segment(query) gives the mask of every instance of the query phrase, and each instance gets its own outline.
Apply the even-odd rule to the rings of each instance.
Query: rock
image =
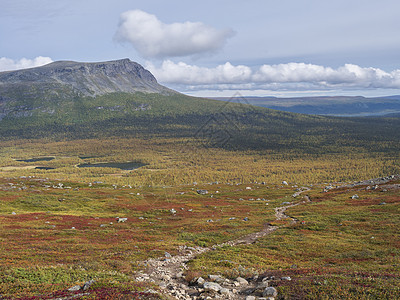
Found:
[[[386,205],[386,202],[382,202],[378,205]]]
[[[205,280],[201,277],[199,277],[196,281],[197,285],[199,286],[203,286],[203,285],[205,282]]]
[[[121,218],[117,217],[116,220],[117,218],[118,223],[122,223],[127,221],[127,218]]]
[[[292,280],[291,277],[287,276],[283,277],[282,276],[281,280],[291,281]]]
[[[282,181],[283,186],[284,185],[288,185],[288,182],[286,181]]]
[[[74,286],[68,289],[68,291],[72,292],[81,290],[81,286],[79,285],[75,285],[77,286]]]
[[[359,199],[359,196],[356,194],[352,196],[351,199]]]
[[[254,296],[250,296],[252,295],[248,296],[244,299],[247,300],[256,300],[256,297]]]
[[[244,221],[248,221],[249,220],[248,217],[246,217],[242,220]]]
[[[244,285],[248,285],[249,283],[247,280],[241,277],[237,277],[236,280],[238,282],[240,283],[238,284]]]
[[[197,190],[197,193],[201,195],[205,195],[208,194],[208,191],[204,189],[201,189]]]
[[[94,280],[90,280],[90,281],[84,283],[83,287],[82,285],[82,290],[84,291],[88,290],[93,283],[95,283],[95,282]]]
[[[175,215],[176,211],[175,209],[171,209],[170,211],[173,215],[174,213]]]
[[[162,276],[162,280],[166,282],[168,282],[172,279],[171,278],[170,276],[165,274],[165,275]]]
[[[251,190],[253,188],[249,187],[246,187],[246,190]]]
[[[230,294],[230,290],[226,288],[222,288],[219,292],[224,295],[229,295]]]
[[[203,285],[204,290],[207,291],[215,292],[219,292],[222,288],[218,283],[210,282],[205,282]]]
[[[208,276],[211,281],[215,282],[221,279],[223,279],[218,275],[210,275]]]
[[[277,290],[273,287],[266,287],[263,293],[264,298],[265,297],[276,297],[278,293],[277,294]]]
[[[165,252],[164,256],[166,257],[164,258],[171,258],[172,257],[170,253],[166,252]]]

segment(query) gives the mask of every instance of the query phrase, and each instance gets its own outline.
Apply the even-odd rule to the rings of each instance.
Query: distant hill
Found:
[[[400,118],[393,117],[383,118],[340,118],[292,113],[254,106],[247,104],[260,99],[233,99],[227,101],[190,97],[171,90],[159,84],[151,73],[138,64],[127,60],[94,63],[56,62],[43,67],[0,73],[0,140],[12,140],[21,138],[32,139],[40,138],[53,139],[120,138],[131,137],[149,139],[167,138],[176,141],[199,140],[205,147],[222,147],[234,150],[289,151],[299,153],[335,153],[351,149],[351,151],[383,151],[398,152],[400,140]],[[279,103],[279,99],[271,99],[275,103]],[[296,104],[300,100],[293,100]]]
[[[396,113],[400,113],[400,95],[384,97],[368,98],[360,96],[351,97],[345,96],[317,97],[302,97],[288,98],[266,97],[245,97],[246,101],[252,105],[290,112],[319,115],[352,117],[359,116],[381,116]],[[217,100],[229,101],[231,98],[216,97]]]

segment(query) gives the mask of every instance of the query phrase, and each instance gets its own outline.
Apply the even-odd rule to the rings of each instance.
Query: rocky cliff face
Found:
[[[139,64],[126,59],[113,61],[94,63],[84,63],[69,61],[60,61],[36,68],[5,72],[0,72],[0,102],[10,99],[15,100],[19,97],[29,96],[35,93],[48,99],[49,95],[60,96],[64,93],[85,96],[94,96],[103,95],[108,93],[121,92],[131,93],[136,92],[171,94],[175,92],[159,84],[153,75]]]

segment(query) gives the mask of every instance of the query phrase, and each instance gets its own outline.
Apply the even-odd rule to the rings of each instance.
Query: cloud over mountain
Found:
[[[0,58],[0,72],[3,71],[7,71],[21,69],[36,67],[44,65],[53,62],[52,58],[39,56],[33,59],[29,59],[23,58],[19,60],[14,60],[9,58],[3,57]]]
[[[149,58],[154,57],[162,58],[171,57],[186,56],[216,51],[223,47],[227,39],[233,35],[233,31],[229,29],[223,30],[219,30],[200,22],[190,22],[166,24],[160,21],[156,16],[140,10],[132,10],[121,13],[118,29],[115,35],[115,40],[122,42],[128,42],[142,55]]]
[[[168,60],[163,62],[159,68],[149,63],[147,67],[153,73],[160,82],[195,87],[202,89],[270,89],[274,90],[279,89],[291,90],[302,89],[326,89],[341,88],[345,89],[358,88],[368,89],[369,88],[400,88],[400,70],[396,70],[389,72],[384,71],[378,68],[369,67],[365,68],[352,64],[346,64],[336,69],[319,65],[300,63],[291,63],[272,65],[265,64],[257,68],[253,69],[244,65],[233,65],[229,62],[212,68],[199,67],[181,62],[177,63]]]

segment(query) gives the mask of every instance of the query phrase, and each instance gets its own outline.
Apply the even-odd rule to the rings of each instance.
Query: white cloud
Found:
[[[14,60],[9,58],[3,57],[0,58],[0,72],[3,71],[8,71],[22,69],[36,67],[44,65],[53,62],[52,58],[39,56],[33,59],[29,59],[23,58],[19,60]]]
[[[221,48],[225,43],[227,39],[233,35],[233,31],[229,29],[227,30],[219,30],[199,22],[190,22],[166,24],[161,22],[156,16],[140,10],[132,10],[121,13],[118,29],[114,38],[118,41],[131,43],[136,50],[145,57],[170,57],[185,56],[215,51]]]
[[[149,63],[146,67],[152,72],[159,81],[169,83],[195,85],[206,84],[225,84],[242,83],[251,80],[252,71],[249,67],[242,65],[234,66],[228,62],[223,65],[220,65],[214,68],[199,67],[194,65],[189,65],[183,62],[175,63],[169,60],[165,60],[160,68],[156,68],[155,66]]]
[[[213,68],[208,68],[191,65],[182,62],[176,63],[168,60],[163,62],[161,66],[157,68],[152,64],[148,64],[147,67],[161,83],[179,85],[187,90],[200,90],[204,89],[225,90],[233,90],[237,89],[250,90],[258,89],[275,90],[303,90],[360,89],[370,89],[375,88],[390,89],[396,89],[400,88],[400,70],[395,70],[391,72],[387,72],[377,68],[365,68],[352,64],[346,64],[336,69],[319,65],[300,63],[292,63],[272,65],[263,65],[255,69],[242,65],[233,65],[228,62]]]

